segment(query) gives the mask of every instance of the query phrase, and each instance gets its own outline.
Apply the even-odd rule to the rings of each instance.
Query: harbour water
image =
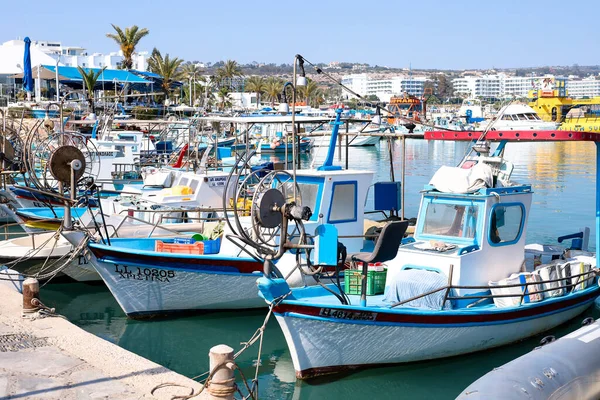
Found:
[[[307,382],[296,381],[291,359],[282,333],[273,319],[266,330],[259,374],[260,399],[352,399],[367,398],[448,399],[454,398],[473,381],[493,368],[531,350],[548,334],[559,336],[577,328],[585,317],[596,314],[596,310],[589,310],[586,314],[545,334],[514,345],[466,356],[399,366],[374,368],[341,375],[331,375]],[[211,313],[199,316],[162,320],[136,321],[127,319],[106,287],[80,284],[49,284],[42,288],[42,300],[82,328],[133,352],[189,377],[200,375],[208,369],[208,349],[223,342],[238,350],[241,342],[248,340],[263,321],[267,310]],[[594,227],[595,175],[595,146],[591,143],[576,142],[572,143],[516,143],[508,145],[505,156],[515,164],[513,180],[531,184],[535,193],[527,235],[527,242],[555,243],[557,236],[572,233],[585,226]],[[456,165],[468,148],[466,143],[406,140],[406,217],[416,217],[420,197],[419,192],[441,165]],[[349,159],[351,168],[374,170],[376,181],[390,180],[389,155],[386,142],[381,142],[380,146],[372,148],[349,148]],[[258,347],[251,347],[238,360],[246,377],[253,377]],[[400,179],[401,163],[401,141],[393,144],[393,162],[396,179]],[[325,149],[313,150],[317,163],[325,157]],[[308,156],[302,162],[308,166]],[[372,204],[369,197],[366,208]],[[592,235],[590,246],[595,242]]]

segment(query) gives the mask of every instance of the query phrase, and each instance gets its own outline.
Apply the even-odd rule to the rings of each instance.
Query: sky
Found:
[[[497,0],[428,0],[346,1],[314,0],[291,1],[235,0],[210,1],[196,0],[154,1],[123,0],[83,1],[61,0],[53,3],[37,0],[24,2],[6,1],[2,6],[3,17],[0,26],[0,42],[28,36],[33,40],[61,41],[63,45],[85,47],[89,53],[117,51],[117,45],[105,35],[112,30],[111,23],[123,28],[132,25],[148,28],[151,33],[139,43],[138,51],[151,51],[154,46],[164,53],[191,61],[213,62],[230,59],[243,63],[291,63],[295,54],[300,54],[313,63],[334,61],[357,62],[400,68],[435,69],[475,69],[529,67],[553,65],[600,65],[600,0],[557,0]]]

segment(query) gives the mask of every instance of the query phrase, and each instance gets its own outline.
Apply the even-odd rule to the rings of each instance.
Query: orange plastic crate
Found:
[[[202,241],[191,244],[166,243],[159,240],[155,241],[155,251],[160,252],[170,253],[187,254],[204,254],[204,244]]]

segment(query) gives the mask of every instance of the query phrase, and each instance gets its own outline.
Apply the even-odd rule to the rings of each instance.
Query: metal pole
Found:
[[[342,157],[342,149],[341,151],[342,143],[342,135],[338,135],[338,161],[341,161]]]
[[[596,233],[595,237],[596,251],[596,265],[599,265],[600,255],[599,248],[600,250],[600,141],[595,141],[596,147]]]
[[[401,220],[405,219],[405,175],[406,153],[406,141],[405,136],[402,136],[402,154],[403,160],[402,158],[401,180]]]
[[[349,168],[349,134],[348,136],[349,130],[349,124],[347,120],[346,123],[346,139],[345,158],[345,167],[347,171]]]
[[[296,95],[297,65],[297,55],[294,59],[293,70],[293,79],[292,86],[293,90],[292,103],[292,139],[293,175],[294,198],[295,200],[297,195],[296,190],[296,159],[297,155],[296,146],[296,135],[295,112]],[[286,147],[287,149],[287,142]]]
[[[58,67],[60,55],[56,62],[55,71],[55,76],[56,94],[56,101],[58,102],[60,101],[59,86],[59,80]]]

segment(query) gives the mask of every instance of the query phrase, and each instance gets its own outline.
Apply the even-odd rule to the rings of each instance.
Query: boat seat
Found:
[[[369,253],[365,252],[349,254],[348,259],[355,265],[362,262],[362,271],[363,275],[362,280],[361,305],[366,306],[366,291],[368,268],[369,263],[385,262],[394,259],[397,255],[399,247],[409,224],[409,220],[395,221],[389,223],[384,226],[375,244],[374,250]]]

